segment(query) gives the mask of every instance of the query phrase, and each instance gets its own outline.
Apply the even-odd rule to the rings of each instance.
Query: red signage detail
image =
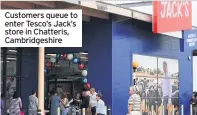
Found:
[[[171,0],[165,0],[161,1],[153,1],[153,32],[155,33],[170,32],[175,31],[179,31],[183,30],[192,29],[192,5],[191,1],[183,0],[185,1]]]

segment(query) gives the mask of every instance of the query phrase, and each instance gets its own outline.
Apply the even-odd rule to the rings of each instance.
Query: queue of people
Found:
[[[1,94],[1,114],[4,115],[23,115],[22,112],[23,114],[22,109],[22,101],[17,92],[15,91],[14,90],[13,96],[10,98],[9,103],[9,107],[7,110],[6,105],[6,100],[3,94]]]
[[[81,93],[76,93],[76,94],[70,101],[67,97],[67,96],[66,92],[62,92],[61,94],[58,94],[55,89],[52,92],[49,99],[50,99],[49,104],[50,102],[50,108],[49,106],[50,112],[49,110],[49,115],[74,115],[73,112],[76,112],[76,115],[80,115],[82,113],[82,109],[85,109],[86,111],[85,115],[106,115],[106,107],[104,102],[102,99],[102,95],[96,92],[97,91],[93,88],[89,88],[91,89],[86,89]],[[22,100],[19,96],[17,92],[15,91],[12,97],[9,102],[9,108],[7,111],[5,107],[4,96],[5,95],[1,94],[1,101],[0,99],[1,105],[1,115],[24,115],[23,111],[22,110],[23,106],[22,105]],[[29,97],[28,114],[29,115],[38,115],[38,99],[36,96],[37,93],[34,89]],[[59,108],[59,113],[58,111]]]
[[[85,90],[80,94],[81,93],[76,93],[76,95],[69,101],[66,95],[66,93],[62,93],[62,97],[58,96],[57,92],[55,91],[53,91],[53,95],[51,96],[50,105],[51,105],[50,110],[50,115],[57,115],[58,113],[58,109],[59,107],[61,111],[61,115],[73,115],[73,112],[79,115],[81,114],[83,108],[84,110],[85,108],[85,114],[88,115],[106,115],[106,109],[104,101],[102,99],[102,95],[96,92],[94,88],[89,89],[91,90]]]
[[[24,112],[22,110],[23,106],[22,105],[22,100],[19,96],[19,94],[15,91],[14,91],[13,95],[9,100],[9,104],[7,109],[6,106],[6,100],[3,94],[1,94],[1,115],[24,115]],[[38,98],[36,96],[36,91],[32,91],[32,93],[29,97],[28,115],[36,115],[38,114],[37,110],[38,112]]]
[[[91,110],[91,114],[94,115],[105,115],[106,113],[106,109],[104,101],[102,99],[102,95],[98,93],[97,94],[94,88],[91,88],[90,91],[90,98],[89,105]]]

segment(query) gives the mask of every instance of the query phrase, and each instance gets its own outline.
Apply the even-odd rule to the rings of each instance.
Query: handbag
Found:
[[[23,111],[22,112],[22,108],[19,103],[20,113],[20,115],[25,115]]]
[[[20,115],[25,115],[23,111],[20,111]]]

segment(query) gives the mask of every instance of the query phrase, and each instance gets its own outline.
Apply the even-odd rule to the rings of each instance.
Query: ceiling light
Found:
[[[7,60],[16,60],[16,58],[7,58]]]
[[[85,54],[84,55],[89,53],[81,52],[79,53],[81,54]]]
[[[10,52],[17,52],[17,50],[7,50]]]
[[[49,56],[54,56],[55,58],[56,54],[46,54]]]
[[[89,59],[86,57],[79,57],[82,59]]]
[[[6,61],[7,63],[11,61]],[[0,62],[3,63],[3,61]]]

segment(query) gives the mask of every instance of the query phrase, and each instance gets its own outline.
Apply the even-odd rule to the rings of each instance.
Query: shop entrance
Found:
[[[46,102],[45,106],[48,110],[50,106],[49,99],[50,95],[51,95],[53,90],[55,89],[60,97],[62,93],[66,93],[68,98],[68,100],[70,100],[74,97],[76,93],[81,93],[83,89],[84,85],[87,81],[87,77],[88,61],[88,54],[86,53],[67,53],[63,54],[46,54],[45,59],[45,80],[46,78],[45,85],[45,90]]]
[[[56,89],[58,94],[63,94],[61,93],[66,92],[68,99],[71,99],[75,93],[81,92],[81,91],[83,88],[83,82],[81,77],[67,78],[69,77],[65,78],[60,78],[56,77],[58,78],[52,78],[48,79],[47,83],[48,81],[47,92],[49,93],[54,89]],[[53,75],[52,77],[54,77]]]

